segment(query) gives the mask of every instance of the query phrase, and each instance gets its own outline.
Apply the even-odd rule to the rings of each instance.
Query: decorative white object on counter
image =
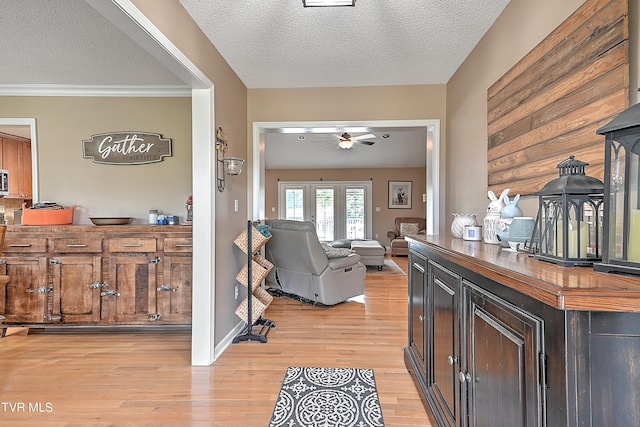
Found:
[[[488,197],[491,201],[488,206],[486,214],[483,221],[483,239],[485,243],[492,244],[497,244],[501,243],[497,239],[496,234],[498,231],[498,222],[500,219],[500,214],[505,205],[503,200],[508,196],[510,189],[504,189],[498,198],[493,191],[489,190],[488,193]]]
[[[501,243],[497,240],[497,233],[499,229],[500,213],[488,212],[485,217],[483,223],[483,239],[485,243],[492,244],[497,244]]]
[[[470,226],[468,225],[464,227],[463,238],[463,240],[472,241],[480,241],[483,239],[482,226]]]
[[[156,210],[149,210],[149,214],[148,223],[154,225],[156,225],[158,221],[158,211]]]
[[[477,219],[476,221],[477,214],[461,214],[453,213],[454,219],[451,226],[451,231],[454,237],[459,238],[463,238],[465,226],[477,226]]]

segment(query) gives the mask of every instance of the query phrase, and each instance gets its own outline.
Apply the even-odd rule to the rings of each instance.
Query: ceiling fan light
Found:
[[[304,7],[326,7],[347,6],[355,6],[355,0],[302,0]]]
[[[340,140],[342,141],[338,142],[338,146],[343,149],[351,149],[353,146],[353,142],[350,140]]]

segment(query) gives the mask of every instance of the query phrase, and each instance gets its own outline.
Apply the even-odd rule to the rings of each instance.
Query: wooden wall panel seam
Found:
[[[487,168],[489,189],[498,192],[504,187],[511,188],[512,194],[531,195],[557,176],[556,164],[572,155],[590,164],[587,170],[588,175],[603,179],[604,145],[601,137],[594,132],[629,105],[629,93],[628,0],[588,0],[541,42],[491,86],[487,92]]]

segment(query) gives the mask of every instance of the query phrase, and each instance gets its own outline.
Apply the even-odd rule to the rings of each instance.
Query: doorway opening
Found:
[[[441,201],[444,196],[440,191],[440,120],[435,119],[431,120],[396,120],[352,122],[253,122],[252,161],[252,191],[249,192],[251,198],[247,202],[253,218],[266,218],[265,193],[265,152],[267,148],[265,134],[270,131],[278,131],[284,128],[314,128],[359,127],[380,129],[391,128],[405,128],[424,127],[427,136],[424,142],[426,146],[426,193],[424,197],[426,204],[426,233],[432,235],[439,234],[439,222]]]

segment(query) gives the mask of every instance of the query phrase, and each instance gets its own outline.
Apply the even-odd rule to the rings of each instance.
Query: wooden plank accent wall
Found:
[[[498,194],[505,188],[511,188],[510,194],[530,195],[558,176],[556,165],[571,155],[590,164],[586,171],[588,175],[603,179],[604,165],[604,138],[595,131],[629,106],[629,69],[628,0],[587,0],[581,7],[488,89],[487,113],[488,131],[488,189]]]

